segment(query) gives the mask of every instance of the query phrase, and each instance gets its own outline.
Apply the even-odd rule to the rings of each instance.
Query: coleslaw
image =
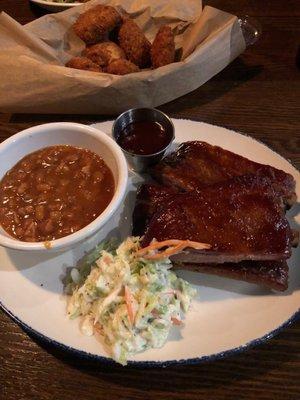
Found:
[[[81,317],[81,330],[83,334],[91,336],[97,333],[102,335],[113,359],[122,365],[126,365],[129,357],[137,353],[150,348],[159,348],[163,346],[173,325],[180,327],[182,323],[182,316],[188,311],[192,299],[197,292],[186,281],[178,277],[169,269],[173,266],[168,258],[150,260],[136,254],[140,249],[140,237],[129,237],[119,245],[114,241],[105,242],[96,247],[94,251],[88,255],[78,267],[71,269],[67,277],[65,289],[70,296],[67,307],[67,313],[70,319]]]

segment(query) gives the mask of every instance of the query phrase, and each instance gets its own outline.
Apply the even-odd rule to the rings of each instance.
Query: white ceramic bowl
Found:
[[[41,125],[27,129],[11,137],[0,144],[0,179],[21,159],[28,154],[44,147],[62,144],[67,144],[88,149],[100,155],[111,170],[114,177],[115,185],[115,192],[111,201],[105,210],[93,221],[85,227],[78,231],[68,236],[51,241],[51,248],[47,250],[42,242],[23,242],[9,236],[0,225],[0,245],[7,247],[16,249],[33,251],[38,250],[51,251],[72,247],[73,245],[86,239],[101,229],[119,207],[125,195],[127,185],[128,173],[126,160],[119,146],[108,136],[103,132],[91,127],[85,125],[73,123],[64,122],[62,123],[52,123]]]
[[[78,6],[84,4],[82,3],[60,3],[54,2],[50,0],[49,1],[45,0],[31,0],[31,2],[41,7],[42,8],[52,12],[58,12],[63,11],[70,8]]]

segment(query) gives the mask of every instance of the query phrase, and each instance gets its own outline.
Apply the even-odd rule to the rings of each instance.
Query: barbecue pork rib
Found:
[[[280,291],[286,290],[288,285],[288,266],[285,260],[291,255],[291,245],[297,241],[284,215],[284,206],[291,206],[296,199],[295,190],[295,181],[291,175],[270,166],[256,163],[219,147],[196,141],[183,143],[177,150],[151,169],[152,178],[165,186],[154,184],[143,184],[138,191],[135,209],[133,215],[133,235],[143,236],[142,246],[149,244],[152,240],[179,239],[187,239],[207,242],[213,245],[212,250],[200,251],[190,249],[171,257],[174,268],[201,272],[258,284]]]
[[[288,274],[289,270],[286,261],[243,261],[239,263],[211,264],[191,264],[185,263],[173,264],[173,268],[176,269],[189,270],[232,279],[244,281],[250,283],[258,284],[277,291],[285,291],[288,287]]]
[[[160,186],[156,184],[144,184],[140,186],[137,192],[135,207],[133,213],[132,217],[133,225],[132,234],[135,236],[140,236],[144,235],[147,226],[151,219],[153,215],[159,208],[159,207],[163,207],[165,203],[176,195],[179,192],[169,187]]]
[[[173,268],[178,269],[188,270],[215,275],[222,277],[234,279],[257,284],[279,291],[283,291],[287,289],[288,285],[288,266],[286,261],[243,261],[238,263],[209,264],[191,263],[173,263]],[[165,203],[178,193],[171,188],[161,186],[154,184],[144,184],[138,189],[135,209],[133,215],[133,235],[143,236],[153,215],[161,208],[163,208]]]
[[[159,208],[163,208],[167,200],[172,199],[177,194],[182,193],[177,188],[150,183],[141,185],[137,192],[136,201],[133,216],[133,235],[138,236],[142,236],[145,232],[147,226],[153,215]],[[265,194],[276,198],[280,202],[282,198],[277,196],[277,193],[270,181],[268,177],[251,174],[247,174],[249,175],[237,176],[225,181],[215,184],[209,185],[210,189],[216,190],[220,193],[224,190],[234,189],[241,185],[251,190],[252,194]],[[200,188],[197,192],[201,192]],[[202,188],[203,191],[206,188]]]
[[[261,177],[250,175],[207,187],[198,192],[169,195],[146,222],[146,228],[141,244],[146,247],[154,238],[159,241],[170,239],[190,240],[211,244],[211,249],[202,251],[189,249],[170,257],[172,261],[177,262],[206,264],[235,263],[246,260],[284,260],[290,257],[293,234],[285,217],[281,202],[274,196],[273,188],[266,183]]]
[[[268,178],[278,196],[282,197],[285,203],[290,206],[296,201],[295,188],[295,180],[291,175],[268,165],[261,164],[254,162],[234,153],[201,141],[191,141],[182,143],[178,148],[176,152],[173,152],[152,168],[150,173],[155,180],[164,185],[177,188],[181,191],[189,191],[200,190],[206,186],[225,181],[233,177],[249,174],[253,174]]]

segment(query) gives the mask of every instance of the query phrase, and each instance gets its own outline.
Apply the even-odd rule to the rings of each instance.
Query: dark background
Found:
[[[294,324],[263,345],[223,360],[196,366],[181,366],[164,369],[140,370],[103,365],[81,360],[51,347],[42,345],[29,337],[0,310],[0,400],[87,399],[208,399],[218,400],[225,399],[300,400],[300,322]],[[299,73],[300,55],[300,0],[248,0],[212,0],[205,3],[240,16],[247,14],[256,18],[262,26],[263,34],[258,43],[249,49],[218,75],[197,90],[160,108],[172,117],[193,119],[227,127],[245,133],[260,140],[291,161],[299,170],[300,160],[300,77]],[[70,120],[85,123],[106,120],[105,116],[74,116],[0,114],[0,141],[25,128],[45,122]],[[44,14],[38,7],[30,6],[28,0],[0,0],[0,10],[5,11],[23,25]]]

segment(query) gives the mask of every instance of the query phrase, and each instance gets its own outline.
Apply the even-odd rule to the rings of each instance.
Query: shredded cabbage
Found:
[[[135,253],[140,247],[140,237],[129,237],[118,246],[113,240],[99,245],[81,261],[78,266],[70,270],[65,283],[66,292],[71,295],[67,307],[67,313],[70,319],[81,317],[81,329],[84,334],[90,336],[96,332],[101,333],[110,350],[112,358],[122,365],[126,365],[128,358],[138,352],[151,348],[159,348],[163,346],[173,325],[182,325],[182,315],[188,311],[191,301],[196,292],[187,282],[177,276],[170,269],[172,265],[169,259],[153,261],[135,257]]]

